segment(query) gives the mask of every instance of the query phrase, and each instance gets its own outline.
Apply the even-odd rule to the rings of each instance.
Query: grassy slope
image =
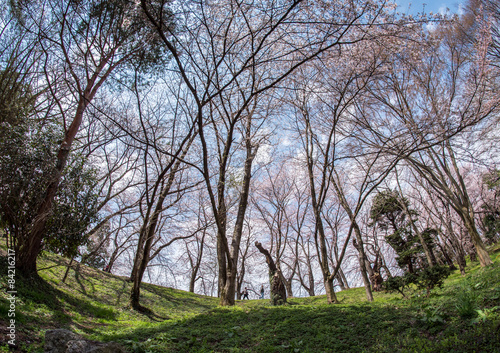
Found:
[[[266,299],[240,302],[233,308],[217,308],[217,299],[193,294],[178,290],[145,284],[142,290],[142,304],[152,311],[143,315],[129,310],[127,304],[130,284],[123,278],[82,266],[75,271],[71,270],[66,284],[61,282],[65,268],[66,261],[58,256],[48,254],[42,259],[40,268],[51,267],[39,273],[45,281],[38,283],[17,280],[16,284],[20,297],[17,307],[17,336],[23,351],[42,352],[43,337],[45,329],[65,327],[92,339],[120,341],[136,352],[398,352],[500,352],[500,245],[491,253],[496,265],[482,270],[475,262],[470,266],[466,278],[456,272],[451,275],[443,288],[435,290],[429,299],[415,292],[410,300],[401,300],[397,294],[375,293],[375,303],[366,303],[362,287],[338,293],[341,304],[327,306],[325,296],[289,299],[289,305],[282,307],[271,307]],[[5,290],[0,291],[0,330],[4,330],[8,309]],[[472,302],[481,310],[477,318],[461,317],[458,312]],[[0,257],[0,286],[5,289],[5,261]],[[5,333],[0,331],[0,338],[5,346]]]

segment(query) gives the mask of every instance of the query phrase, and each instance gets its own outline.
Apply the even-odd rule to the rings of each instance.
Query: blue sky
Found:
[[[399,5],[398,12],[410,14],[422,13],[425,3],[425,12],[427,13],[431,12],[436,13],[443,13],[447,7],[451,13],[458,13],[460,4],[464,4],[466,2],[463,0],[393,0]]]

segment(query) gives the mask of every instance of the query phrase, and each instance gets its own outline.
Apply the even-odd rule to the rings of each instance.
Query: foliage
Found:
[[[484,215],[482,220],[483,224],[486,229],[484,235],[490,244],[500,239],[500,211],[495,211]]]
[[[435,307],[430,306],[424,309],[424,313],[421,319],[423,323],[427,325],[430,328],[439,325],[443,324],[445,321],[441,306]]]
[[[11,69],[0,70],[0,126],[1,128],[0,133],[2,136],[9,133],[8,128],[19,126],[33,108],[36,97],[32,92],[30,86],[24,83],[21,74]]]
[[[500,170],[494,170],[483,175],[483,183],[491,190],[493,189],[498,190],[496,189],[500,187]]]
[[[401,268],[404,269],[408,266],[413,272],[413,265],[417,256],[422,253],[422,248],[418,241],[418,237],[414,233],[409,225],[405,225],[407,226],[400,228],[392,234],[386,236],[385,238],[388,244],[393,248],[397,255],[396,261]]]
[[[414,265],[417,259],[423,252],[423,248],[419,241],[418,237],[414,232],[412,228],[412,223],[417,215],[415,211],[410,209],[409,201],[403,197],[395,190],[386,190],[380,192],[374,197],[370,212],[371,225],[387,231],[392,229],[392,233],[387,235],[385,238],[387,242],[394,250],[398,256],[396,259],[398,264],[402,269],[406,269],[410,272],[414,272]],[[429,235],[425,239],[431,240]]]
[[[75,156],[66,168],[66,171],[60,185],[59,191],[56,197],[52,215],[49,220],[46,228],[47,236],[45,242],[48,250],[70,257],[77,255],[79,247],[87,244],[89,239],[86,231],[89,226],[98,220],[98,194],[95,189],[97,184],[96,175],[96,170],[88,166],[84,157]]]
[[[0,218],[3,226],[16,241],[21,234],[25,233],[32,223],[38,206],[45,195],[40,190],[48,183],[52,175],[52,166],[55,161],[55,152],[53,147],[55,143],[61,136],[61,132],[57,125],[50,122],[38,127],[40,123],[32,112],[33,108],[29,89],[21,83],[8,81],[9,89],[2,90],[2,95],[7,93],[8,97],[0,97],[2,101],[15,94],[18,100],[17,106],[2,106],[2,113],[7,114],[1,118],[0,129],[0,197],[2,201],[0,211]],[[2,87],[8,84],[2,81]],[[30,105],[23,107],[23,102]],[[21,95],[29,96],[22,99]]]
[[[458,314],[461,318],[466,319],[471,319],[477,316],[478,302],[478,296],[474,288],[470,286],[462,286],[456,295],[456,302],[455,307]]]
[[[403,297],[407,297],[405,291],[407,289],[413,284],[419,289],[423,289],[427,291],[427,296],[429,296],[431,290],[437,287],[441,288],[444,284],[444,280],[450,275],[451,271],[448,266],[434,266],[421,269],[413,273],[408,272],[401,276],[397,276],[389,278],[383,283],[383,289],[388,292],[399,292]]]
[[[52,179],[56,156],[55,146],[62,136],[60,125],[52,121],[45,121],[43,125],[32,111],[32,106],[22,107],[23,102],[33,104],[29,89],[14,81],[18,95],[28,95],[24,99],[20,96],[16,106],[2,107],[9,111],[0,124],[0,197],[3,201],[0,208],[0,220],[17,248],[23,246],[23,237],[28,234],[39,206],[45,195],[41,192]],[[48,224],[46,244],[50,250],[69,256],[75,255],[77,248],[85,242],[84,236],[87,226],[96,220],[97,193],[92,190],[96,183],[95,170],[88,165],[83,157],[75,155],[66,167]]]
[[[415,275],[411,273],[407,273],[402,276],[398,276],[390,277],[384,281],[382,285],[382,289],[389,293],[398,292],[404,297],[406,297],[405,290],[409,288],[410,284],[412,284],[415,279]]]
[[[90,234],[88,238],[82,251],[82,262],[89,266],[99,269],[103,269],[108,262],[110,256],[108,252],[109,240],[109,225],[110,224],[106,223],[98,228],[96,232],[92,234]]]
[[[451,273],[449,266],[432,266],[434,267],[429,267],[419,270],[416,274],[414,282],[419,289],[425,289],[427,292],[427,296],[429,296],[431,290],[437,287],[441,288],[443,285],[445,280]]]
[[[396,231],[407,223],[407,215],[404,208],[409,208],[409,201],[401,196],[397,190],[385,190],[380,192],[373,198],[372,205],[370,209],[370,219],[372,220],[372,224],[383,230],[387,230],[392,228],[393,231]],[[416,215],[413,210],[412,215]]]

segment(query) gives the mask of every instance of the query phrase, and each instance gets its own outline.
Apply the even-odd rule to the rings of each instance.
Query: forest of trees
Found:
[[[380,0],[29,0],[0,2],[0,227],[3,241],[15,251],[17,273],[24,276],[37,276],[37,260],[44,250],[131,278],[130,306],[140,310],[140,291],[143,280],[219,297],[221,305],[234,305],[244,287],[287,296],[326,294],[329,303],[337,302],[335,292],[353,286],[365,286],[367,300],[373,300],[372,291],[401,288],[405,277],[429,290],[449,272],[443,269],[458,268],[464,275],[467,257],[483,266],[492,264],[486,247],[500,240],[500,6],[496,0],[472,0],[456,15],[405,15],[397,12],[396,4]]]

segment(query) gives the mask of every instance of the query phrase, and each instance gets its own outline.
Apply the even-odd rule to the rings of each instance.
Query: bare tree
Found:
[[[190,115],[177,107],[177,100],[183,99],[173,92],[170,99],[163,96],[155,96],[159,93],[153,90],[154,96],[153,101],[148,100],[148,95],[142,96],[136,80],[133,92],[136,98],[137,116],[138,122],[120,126],[126,133],[139,143],[138,149],[143,161],[142,182],[144,187],[143,200],[140,206],[140,210],[142,221],[140,228],[136,254],[131,273],[131,279],[133,283],[130,300],[131,306],[136,309],[140,309],[139,300],[142,279],[150,261],[164,248],[170,245],[173,241],[193,236],[197,232],[180,235],[168,240],[165,244],[159,245],[162,240],[160,229],[170,220],[174,218],[172,214],[164,216],[163,214],[173,210],[186,192],[197,184],[196,180],[191,181],[187,172],[188,164],[186,157],[196,137],[196,129]],[[162,101],[163,105],[159,108],[158,100]]]
[[[444,23],[428,37],[423,36],[416,49],[410,46],[390,63],[392,67],[376,87],[372,87],[371,93],[382,105],[375,109],[361,109],[358,113],[369,132],[364,137],[367,144],[378,145],[381,151],[404,158],[454,210],[461,218],[472,239],[482,266],[489,265],[491,261],[475,225],[474,209],[469,197],[456,156],[453,139],[468,127],[496,115],[500,101],[492,89],[492,83],[489,71],[485,67],[485,53],[471,44],[463,33],[468,30],[467,23],[458,20]],[[377,121],[385,123],[386,129],[380,131]]]
[[[151,64],[162,60],[161,52],[149,50],[158,37],[145,26],[142,14],[133,2],[117,0],[113,1],[89,1],[83,2],[42,0],[35,2],[16,2],[16,13],[20,18],[20,24],[25,24],[25,30],[34,32],[39,38],[38,46],[44,54],[45,79],[63,127],[64,135],[57,152],[57,160],[51,172],[50,182],[46,185],[40,185],[46,194],[38,207],[35,219],[16,255],[16,267],[22,272],[28,275],[36,274],[36,259],[42,248],[46,225],[71,148],[84,119],[87,108],[102,87],[114,73],[133,62]],[[31,11],[35,8],[43,8],[45,11]]]
[[[356,239],[355,245],[359,253],[359,262],[368,300],[373,300],[366,265],[367,261],[360,229],[356,219],[365,201],[372,191],[381,183],[398,161],[398,158],[386,158],[380,153],[364,145],[362,139],[357,139],[358,128],[349,114],[358,99],[364,95],[375,76],[379,73],[385,58],[381,47],[365,46],[361,43],[322,62],[299,77],[301,84],[296,87],[296,94],[292,99],[297,115],[297,128],[305,154],[311,197],[311,202],[316,224],[315,234],[319,260],[321,264],[328,302],[336,302],[333,287],[333,281],[339,271],[346,247],[353,232]],[[337,201],[347,214],[351,224],[336,265],[330,270],[328,253],[327,236],[323,219],[323,213],[331,193],[331,188]],[[367,49],[371,50],[369,60],[367,60]],[[347,197],[354,193],[356,197]]]
[[[274,255],[274,260],[284,283],[289,297],[293,297],[292,282],[297,270],[298,262],[298,256],[293,256],[287,260],[287,253],[290,254],[293,247],[293,228],[292,226],[293,216],[296,212],[295,207],[295,200],[292,199],[296,181],[287,169],[290,167],[282,163],[277,171],[271,170],[269,167],[265,168],[266,173],[265,180],[259,186],[258,190],[253,198],[253,203],[259,212],[261,217],[269,232],[269,252]],[[288,273],[285,273],[284,266]]]
[[[366,36],[369,28],[379,17],[378,9],[353,3],[325,3],[302,6],[302,1],[295,1],[284,6],[278,6],[272,1],[264,2],[258,7],[231,0],[216,3],[192,2],[179,4],[177,33],[173,33],[165,26],[162,12],[141,1],[143,9],[170,52],[187,89],[191,92],[196,108],[196,116],[204,160],[201,170],[208,190],[218,230],[219,285],[222,305],[234,305],[237,267],[243,222],[248,202],[248,193],[253,162],[259,142],[253,139],[260,123],[256,118],[265,118],[254,110],[260,97],[275,86],[302,64],[334,47],[360,40]],[[241,193],[239,199],[238,214],[232,237],[228,239],[225,207],[226,179],[238,126],[243,140],[241,145],[245,152]],[[214,174],[209,163],[209,144],[205,122],[217,122],[211,126],[216,137],[214,143],[219,143],[217,180],[213,186]],[[348,36],[358,24],[369,25],[361,28],[356,36]]]

